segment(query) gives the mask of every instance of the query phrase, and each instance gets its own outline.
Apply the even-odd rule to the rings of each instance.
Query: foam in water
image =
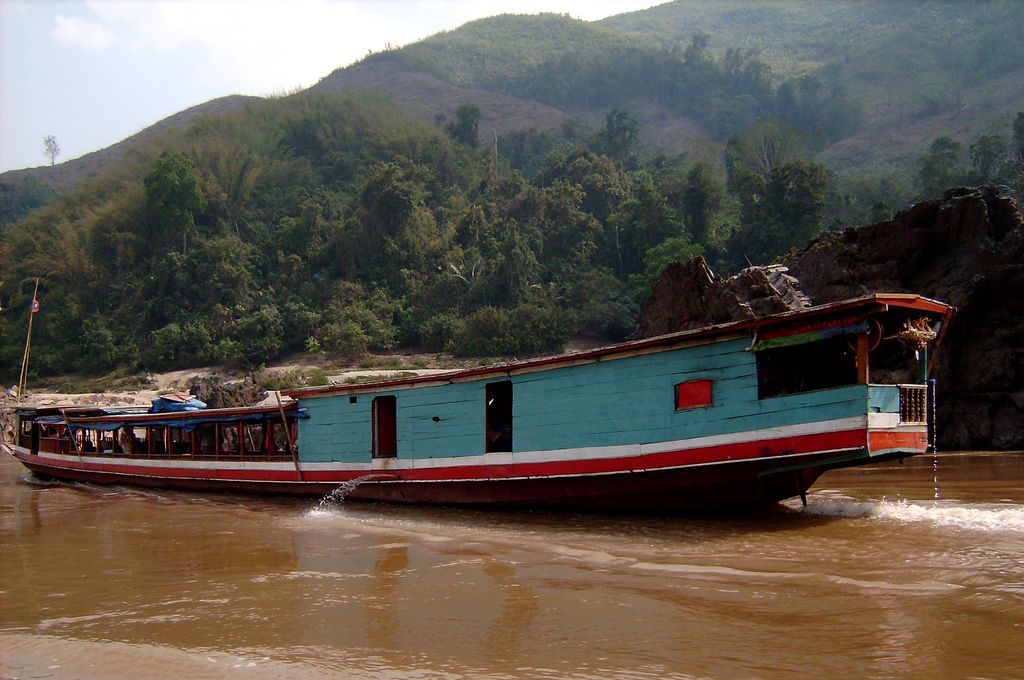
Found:
[[[346,497],[361,483],[372,480],[394,479],[393,475],[377,473],[373,473],[354,478],[342,483],[336,488],[320,500],[315,510],[320,511],[329,509],[343,502]]]
[[[904,501],[859,501],[842,498],[813,496],[808,499],[808,506],[800,511],[818,515],[857,518],[873,518],[903,522],[921,522],[940,527],[950,527],[981,531],[1001,531],[1024,532],[1024,507],[1019,505],[993,506],[959,503],[916,503]]]

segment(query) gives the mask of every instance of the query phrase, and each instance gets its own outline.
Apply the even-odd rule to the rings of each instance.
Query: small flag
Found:
[[[39,312],[40,306],[39,301],[35,298],[33,298],[31,305],[31,313],[35,313]]]

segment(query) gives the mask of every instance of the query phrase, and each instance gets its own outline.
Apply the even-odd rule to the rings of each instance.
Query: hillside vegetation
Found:
[[[1019,193],[1024,187],[1024,126],[1021,47],[1006,32],[1024,13],[1018,3],[700,3],[684,1],[591,24],[556,15],[494,17],[376,56],[330,75],[309,91],[275,99],[235,98],[167,120],[86,168],[83,158],[49,170],[73,178],[57,190],[43,173],[21,171],[0,176],[0,380],[16,379],[34,281],[41,278],[31,363],[34,374],[176,368],[212,362],[254,366],[294,353],[355,354],[406,347],[471,356],[507,356],[556,351],[574,334],[614,342],[631,332],[637,307],[666,263],[701,252],[721,272],[776,259],[826,229],[881,220],[906,203],[963,183],[997,182]]]

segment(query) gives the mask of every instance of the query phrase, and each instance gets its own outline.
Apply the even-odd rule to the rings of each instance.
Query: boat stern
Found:
[[[935,425],[934,420],[934,381],[924,384],[868,385],[868,453],[873,458],[889,458],[920,454],[934,450]]]

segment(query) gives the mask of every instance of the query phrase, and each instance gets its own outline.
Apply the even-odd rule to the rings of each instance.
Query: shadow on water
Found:
[[[406,523],[422,523],[454,525],[483,532],[496,531],[519,533],[543,533],[554,529],[567,537],[599,534],[616,538],[665,538],[705,540],[711,536],[796,531],[844,520],[840,517],[803,512],[778,504],[742,511],[719,514],[663,514],[648,512],[586,512],[536,509],[480,508],[460,506],[422,506],[346,500],[339,502],[328,497],[309,510],[314,513],[334,513],[356,519]]]

